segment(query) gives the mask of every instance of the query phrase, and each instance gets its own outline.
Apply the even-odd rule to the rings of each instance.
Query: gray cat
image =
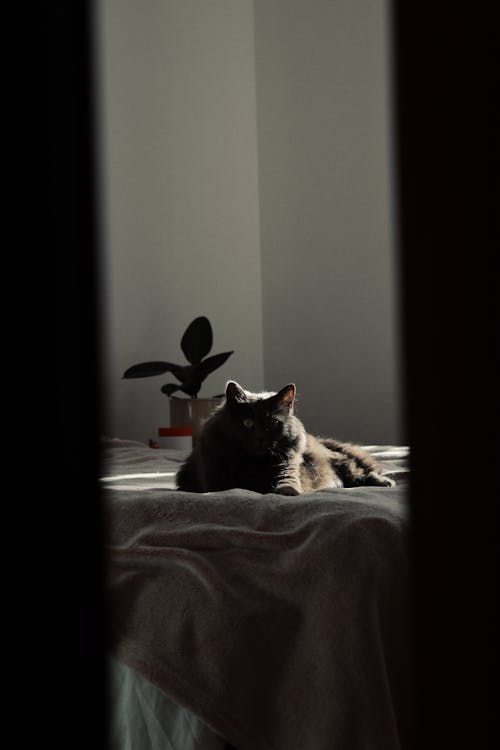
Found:
[[[226,385],[226,400],[205,423],[195,446],[176,476],[178,490],[194,492],[220,491],[239,487],[261,493],[276,493],[286,495],[296,495],[334,487],[351,487],[363,485],[392,486],[396,483],[387,476],[382,476],[378,465],[361,447],[328,438],[319,438],[307,433],[301,421],[294,415],[295,385],[289,384],[276,393],[255,393],[245,390],[233,380]]]

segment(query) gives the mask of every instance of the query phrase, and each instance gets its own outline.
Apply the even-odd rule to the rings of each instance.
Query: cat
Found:
[[[240,488],[254,491],[261,494],[272,493],[293,496],[328,488],[370,485],[387,487],[396,484],[391,478],[381,475],[379,467],[369,454],[359,446],[329,438],[316,437],[306,432],[304,425],[294,414],[296,389],[293,383],[287,385],[278,392],[255,393],[245,390],[236,381],[229,381],[226,386],[225,401],[206,421],[195,445],[176,475],[177,489],[192,492],[209,492]]]

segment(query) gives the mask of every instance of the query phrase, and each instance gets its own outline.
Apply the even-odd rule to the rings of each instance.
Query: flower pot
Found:
[[[170,410],[170,425],[173,427],[191,427],[193,435],[193,444],[195,444],[202,426],[205,421],[222,402],[223,398],[169,398]]]
[[[191,427],[160,427],[158,430],[158,444],[160,448],[179,450],[185,450],[190,451],[193,444]]]

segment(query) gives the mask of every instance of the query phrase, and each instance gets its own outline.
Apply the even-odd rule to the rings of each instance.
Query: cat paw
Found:
[[[374,486],[378,486],[391,487],[396,485],[395,481],[389,477],[374,472],[369,475],[369,479],[368,483]]]
[[[288,496],[296,496],[300,494],[300,493],[294,486],[284,484],[277,487],[273,493]]]

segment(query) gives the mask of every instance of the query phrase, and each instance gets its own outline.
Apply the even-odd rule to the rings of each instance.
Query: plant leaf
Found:
[[[178,391],[182,391],[188,395],[192,398],[196,398],[199,391],[201,387],[201,382],[198,380],[190,380],[186,382],[178,385],[174,384],[166,384],[162,386],[161,391],[170,397],[174,393]]]
[[[180,390],[193,398],[197,398],[197,395],[201,388],[201,381],[195,379],[188,382],[184,383],[180,386]]]
[[[189,365],[183,366],[171,364],[169,363],[168,371],[172,373],[180,382],[184,382],[191,378],[191,371],[193,366]]]
[[[208,357],[200,363],[196,369],[195,377],[202,381],[212,372],[221,366],[229,357],[234,351],[229,351]]]
[[[171,396],[172,394],[180,389],[180,386],[172,384],[166,384],[161,388],[161,392],[165,393],[167,396]]]
[[[184,333],[181,342],[181,348],[188,361],[192,364],[198,364],[208,354],[212,347],[213,340],[213,336],[211,324],[205,316],[200,316],[193,320]]]
[[[154,376],[167,372],[171,367],[170,363],[156,361],[154,362],[146,362],[137,364],[127,369],[124,373],[122,377],[127,379],[132,378],[138,378]]]

